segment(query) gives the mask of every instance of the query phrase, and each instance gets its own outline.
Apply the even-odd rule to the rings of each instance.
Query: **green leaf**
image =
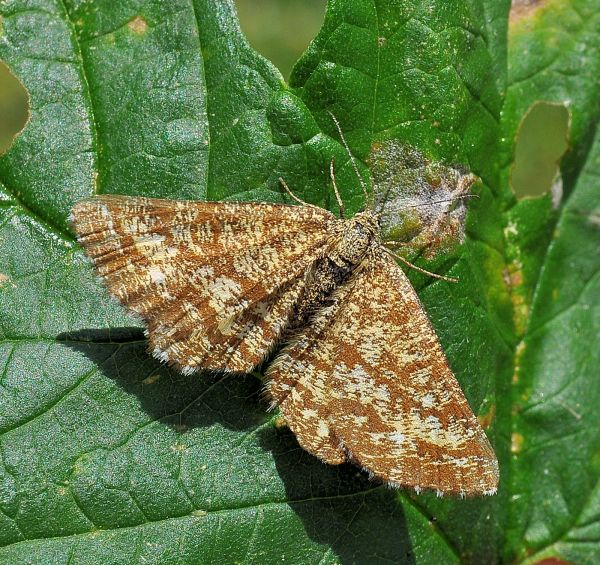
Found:
[[[593,220],[599,207],[597,174],[599,150],[598,132],[600,85],[596,79],[600,70],[599,1],[554,2],[513,22],[510,31],[509,80],[503,120],[504,135],[503,174],[507,268],[510,275],[516,331],[520,341],[515,351],[515,372],[513,378],[513,452],[509,485],[512,501],[505,554],[533,561],[555,554],[575,563],[596,560],[600,549],[597,520],[600,438],[600,420],[596,409],[598,389],[595,367],[599,348],[597,304],[599,299],[597,280],[599,234]],[[516,201],[510,189],[511,162],[521,120],[531,106],[541,101],[564,105],[570,116],[569,143],[571,150],[562,161],[558,182],[562,187],[562,203],[553,205],[552,196]]]
[[[230,2],[134,0],[13,0],[0,5],[0,57],[29,90],[32,118],[0,165],[0,562],[87,563],[276,563],[488,563],[560,556],[573,562],[591,561],[600,552],[598,390],[593,368],[598,365],[598,240],[600,233],[598,110],[598,0],[553,2],[512,21],[507,51],[508,0],[375,0],[330,0],[323,28],[297,64],[288,86],[275,68],[246,45]],[[500,493],[484,499],[458,500],[391,490],[370,481],[353,466],[326,466],[300,449],[293,436],[265,412],[258,375],[182,377],[149,357],[140,325],[108,297],[70,233],[67,218],[73,202],[92,193],[118,193],[183,198],[287,201],[277,181],[281,176],[302,199],[336,210],[328,179],[331,158],[347,208],[354,212],[364,204],[362,191],[329,112],[337,116],[368,185],[373,181],[366,165],[375,145],[397,139],[442,165],[463,164],[482,179],[470,203],[464,244],[431,262],[419,259],[419,265],[461,278],[457,286],[410,273],[469,401],[495,445],[501,466]],[[564,199],[557,209],[548,197],[517,201],[509,188],[518,125],[529,107],[538,100],[570,104],[570,152],[561,165]]]
[[[600,552],[599,492],[600,462],[600,416],[597,409],[600,398],[597,376],[600,354],[598,344],[600,332],[600,259],[597,252],[600,242],[598,179],[600,175],[600,131],[597,131],[594,143],[572,193],[562,211],[539,278],[529,319],[528,330],[519,349],[517,399],[514,429],[519,438],[519,451],[513,465],[512,489],[517,499],[511,524],[512,536],[521,538],[519,553],[524,554],[532,549],[544,556],[559,554],[575,564],[593,560]]]

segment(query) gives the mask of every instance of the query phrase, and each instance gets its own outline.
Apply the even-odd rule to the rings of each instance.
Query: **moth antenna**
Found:
[[[479,195],[473,194],[466,194],[464,195],[459,195],[455,197],[440,200],[407,206],[404,208],[414,208],[436,204],[440,203],[451,202],[458,200],[470,198],[479,198]]]
[[[364,181],[356,163],[356,161],[351,151],[345,138],[339,122],[335,116],[331,111],[327,110],[331,117],[334,123],[339,134],[343,144],[349,156],[351,163],[356,174],[359,180],[365,199],[368,199],[368,194],[365,182]]]
[[[408,206],[405,208],[414,208],[447,202],[452,202],[456,200],[471,198],[479,198],[480,196],[476,194],[472,194],[460,194],[451,198],[430,202]],[[469,187],[476,182],[477,182],[478,178],[473,175],[469,175],[467,177],[463,177],[463,179],[458,183],[463,186]],[[382,213],[385,205],[385,200],[382,199],[380,203],[381,204],[380,209],[378,213]]]
[[[399,246],[408,246],[408,247],[412,246],[416,248],[419,245],[413,242],[404,242],[400,241],[388,240],[383,243],[384,246],[392,247]]]
[[[335,177],[334,168],[334,159],[332,159],[330,163],[330,176],[333,184],[333,188],[339,208],[340,216],[343,219],[345,216],[345,208],[338,189]]]
[[[430,276],[437,279],[443,280],[449,282],[456,283],[460,281],[456,278],[443,276],[426,270],[419,267],[411,263],[400,255],[384,247],[385,251],[402,262],[409,267],[417,271]]]
[[[306,206],[313,206],[313,205],[306,202],[301,199],[294,194],[283,179],[282,177],[279,177],[279,181],[286,191],[291,198],[300,204]]]

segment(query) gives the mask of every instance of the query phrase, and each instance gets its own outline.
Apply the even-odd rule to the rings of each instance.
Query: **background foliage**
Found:
[[[600,223],[599,54],[599,0],[555,0],[515,3],[509,24],[508,0],[330,0],[322,30],[294,68],[289,81],[245,43],[231,2],[135,0],[6,0],[0,4],[0,57],[27,88],[31,105],[30,122],[0,163],[0,562],[93,563],[295,562],[300,563],[533,563],[553,555],[577,564],[600,559],[600,388],[597,381],[600,352]],[[460,277],[458,285],[412,276],[466,394],[493,441],[501,463],[500,494],[485,499],[457,500],[390,490],[371,482],[351,466],[327,467],[301,450],[288,430],[278,428],[260,400],[260,382],[254,375],[181,377],[147,356],[141,328],[107,297],[69,231],[67,216],[74,201],[93,193],[120,193],[183,198],[283,200],[276,179],[282,175],[301,197],[323,206],[331,205],[326,168],[334,155],[345,201],[352,211],[362,206],[361,192],[327,111],[338,116],[355,155],[366,162],[373,143],[398,137],[438,161],[463,163],[480,177],[479,199],[470,203],[465,245],[427,267]],[[567,153],[553,194],[517,201],[509,184],[520,121],[538,100],[564,105],[569,113]]]

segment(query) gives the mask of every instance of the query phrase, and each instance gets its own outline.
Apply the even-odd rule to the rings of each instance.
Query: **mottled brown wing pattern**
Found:
[[[154,355],[187,373],[199,369],[210,369],[246,372],[262,361],[288,322],[292,309],[304,287],[309,266],[324,252],[324,243],[335,219],[328,211],[317,208],[251,203],[192,202],[104,195],[80,201],[73,209],[72,222],[79,241],[92,259],[112,294],[130,309],[147,321],[150,348]]]
[[[268,391],[303,447],[326,462],[334,464],[349,460],[364,468],[371,474],[392,484],[459,494],[492,494],[497,488],[498,470],[495,454],[452,373],[440,345],[412,286],[398,265],[380,248],[374,248],[372,253],[357,270],[349,282],[337,291],[333,304],[321,310],[268,370]]]

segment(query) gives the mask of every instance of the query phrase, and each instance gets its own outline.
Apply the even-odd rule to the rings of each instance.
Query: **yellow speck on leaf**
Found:
[[[521,452],[524,441],[524,437],[519,432],[514,432],[511,437],[511,451],[513,454],[517,454]]]
[[[517,346],[515,352],[515,357],[514,372],[512,378],[512,383],[516,385],[519,381],[520,369],[520,361],[523,354],[526,348],[526,345],[524,341],[521,341]]]
[[[155,383],[156,382],[161,378],[161,374],[155,374],[148,376],[146,379],[142,380],[142,384],[146,385],[150,385]]]
[[[278,429],[282,429],[287,427],[287,423],[284,417],[280,415],[278,416],[277,416],[273,422],[273,425]]]

